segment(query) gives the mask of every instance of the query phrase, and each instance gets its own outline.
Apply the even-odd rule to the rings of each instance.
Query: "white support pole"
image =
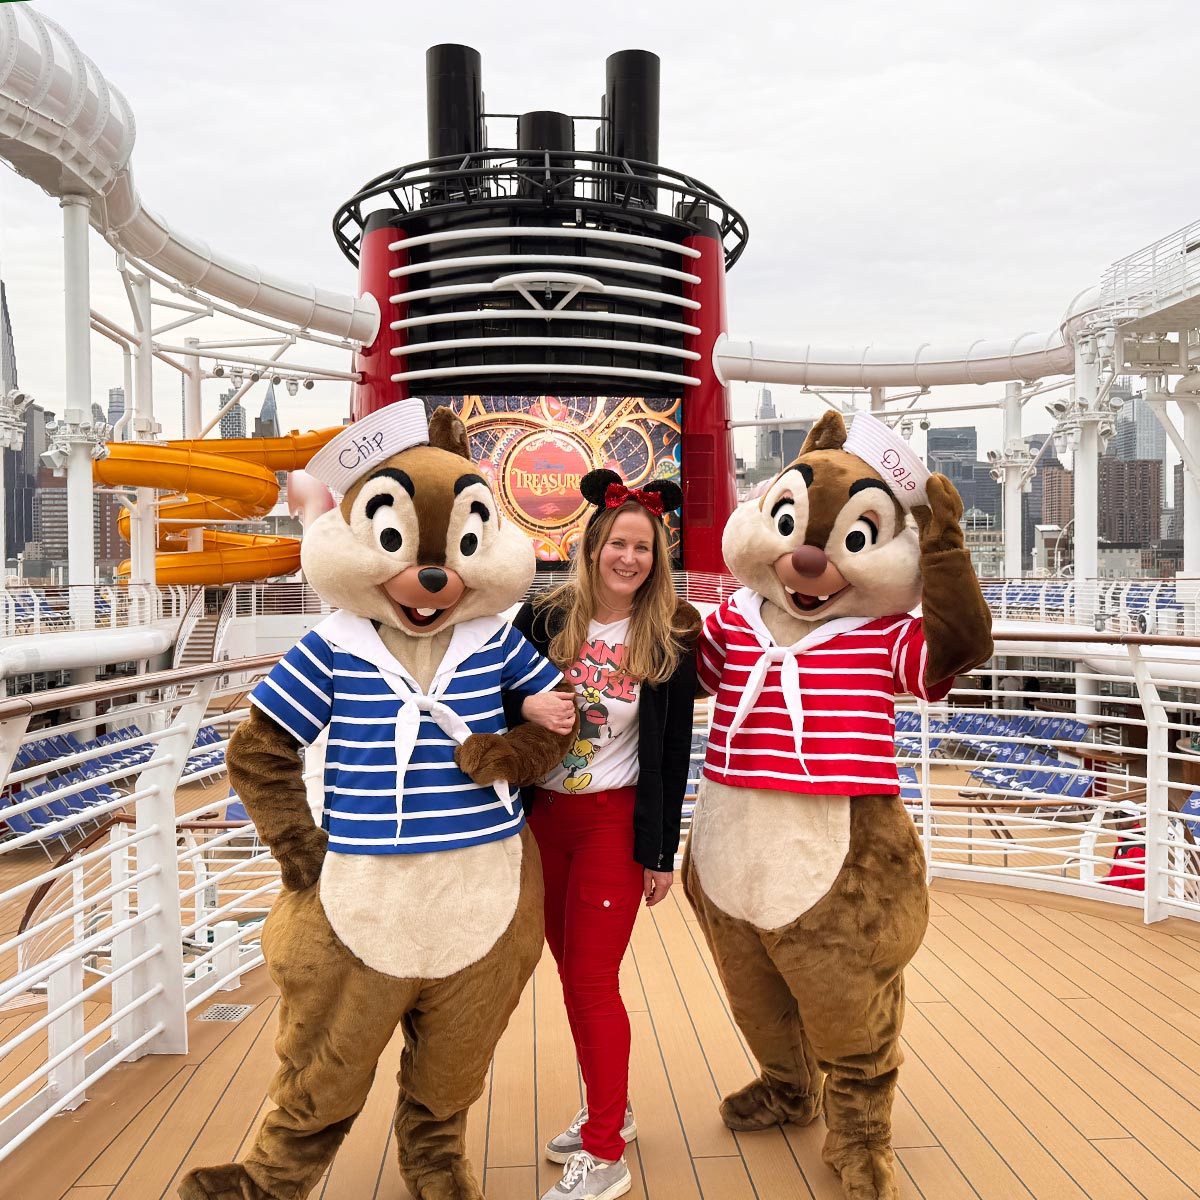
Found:
[[[880,386],[871,387],[870,394],[870,412],[884,412],[886,404],[886,393],[884,387]]]
[[[1168,914],[1164,905],[1164,894],[1169,877],[1165,873],[1169,857],[1169,786],[1168,781],[1170,724],[1158,687],[1152,676],[1139,646],[1131,645],[1127,648],[1146,723],[1146,794],[1144,908],[1144,919],[1147,924],[1164,919]]]
[[[152,441],[155,435],[153,392],[153,354],[150,280],[143,275],[132,278],[132,297],[135,308],[135,319],[139,340],[135,357],[134,414],[131,441]],[[153,488],[141,487],[136,489],[136,501],[132,522],[136,529],[135,541],[137,552],[131,567],[131,582],[154,586],[156,582],[155,552],[157,543],[155,493]]]
[[[1085,415],[1078,425],[1078,444],[1074,452],[1074,574],[1079,618],[1089,623],[1095,611],[1098,570],[1098,508],[1099,432],[1097,420]],[[1090,413],[1098,397],[1098,367],[1093,354],[1087,362],[1080,343],[1076,345],[1075,395],[1078,407],[1085,414]]]
[[[64,196],[61,201],[64,227],[65,357],[65,422],[90,423],[91,417],[89,227],[90,202],[83,196]],[[86,629],[88,616],[95,611],[90,589],[95,581],[95,552],[93,528],[93,495],[91,457],[86,443],[71,441],[67,469],[68,533],[68,568],[73,626]]]
[[[187,372],[184,379],[183,437],[187,439],[199,439],[202,435],[202,412],[201,393],[202,373],[199,355],[190,352],[184,359]],[[187,547],[189,551],[203,551],[203,528],[192,528],[187,532]],[[185,338],[185,344],[190,350],[199,346],[199,339],[194,337]]]
[[[92,403],[90,354],[91,318],[89,257],[90,203],[84,196],[64,196],[62,200],[64,239],[65,424],[90,424]],[[67,489],[69,603],[73,628],[87,630],[94,622],[95,547],[91,442],[78,429],[69,442],[66,473]],[[72,684],[84,685],[95,681],[95,668],[79,668],[72,671]],[[94,705],[83,705],[76,709],[76,716],[94,715]],[[86,738],[93,732],[85,728],[81,733]]]
[[[1022,465],[1008,460],[1004,466],[1003,483],[1003,526],[1005,578],[1018,579],[1022,577],[1023,555],[1022,493]],[[1006,384],[1003,437],[1006,459],[1012,459],[1017,448],[1022,446],[1022,386],[1018,381]]]

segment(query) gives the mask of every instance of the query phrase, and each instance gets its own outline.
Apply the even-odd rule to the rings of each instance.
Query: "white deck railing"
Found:
[[[182,619],[196,590],[180,586],[152,587],[140,584],[116,585],[86,585],[55,587],[28,587],[11,581],[0,587],[0,638],[70,631],[133,627],[155,621]]]
[[[260,924],[279,885],[277,869],[244,821],[227,821],[224,752],[229,733],[244,714],[237,692],[218,692],[221,679],[255,679],[275,661],[262,656],[0,702],[0,820],[10,828],[0,855],[0,1007],[19,1008],[32,1019],[0,1045],[0,1062],[24,1047],[25,1057],[0,1096],[0,1160],[55,1115],[83,1103],[89,1087],[121,1061],[186,1050],[187,1015],[260,963]],[[1195,833],[1200,827],[1200,643],[1160,638],[1110,639],[1111,671],[1072,662],[1072,639],[1104,640],[1098,635],[1065,630],[1038,647],[1045,657],[1005,660],[967,681],[942,704],[902,704],[897,739],[904,795],[923,841],[931,875],[1070,893],[1142,908],[1147,922],[1173,915],[1200,920],[1200,878]],[[99,707],[51,728],[35,728],[50,712],[84,703]],[[698,703],[694,777],[704,756],[707,701]],[[242,603],[252,612],[281,598],[248,590]],[[188,788],[207,781],[213,786],[190,800]],[[685,828],[694,803],[695,777],[685,807]]]

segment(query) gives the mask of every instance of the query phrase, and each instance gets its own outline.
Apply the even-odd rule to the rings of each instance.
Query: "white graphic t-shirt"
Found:
[[[591,793],[630,786],[638,781],[638,718],[639,690],[637,682],[621,673],[629,618],[605,624],[593,620],[577,661],[564,671],[564,678],[574,686],[580,715],[578,738],[561,763],[545,779],[542,786],[555,792]]]

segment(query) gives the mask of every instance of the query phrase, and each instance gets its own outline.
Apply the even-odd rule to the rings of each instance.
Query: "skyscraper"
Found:
[[[222,439],[243,438],[247,437],[247,418],[245,410],[240,401],[230,408],[220,419],[220,435]],[[220,404],[222,408],[236,394],[236,389],[232,388],[221,396]]]
[[[1116,434],[1110,446],[1110,453],[1121,461],[1148,460],[1164,461],[1166,450],[1166,432],[1141,394],[1137,395],[1127,404],[1116,423]]]
[[[1100,460],[1099,483],[1099,536],[1111,542],[1137,543],[1147,548],[1159,541],[1163,490],[1161,461],[1149,459],[1124,460],[1116,458],[1104,458]]]
[[[279,437],[281,432],[278,417],[277,406],[273,383],[268,383],[266,395],[258,416],[255,420],[253,436],[257,438],[272,438]]]
[[[756,431],[756,466],[761,467],[779,463],[781,442],[779,426],[759,426]],[[754,419],[761,420],[773,420],[777,415],[770,390],[765,387],[760,390]]]
[[[126,430],[121,431],[120,437],[116,435],[117,426],[124,414],[126,401],[124,387],[109,388],[108,398],[107,422],[114,431],[114,440],[127,440]]]

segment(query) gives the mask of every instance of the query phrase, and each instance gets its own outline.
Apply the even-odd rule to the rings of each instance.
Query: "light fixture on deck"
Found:
[[[299,388],[299,382],[293,378],[288,378],[285,384],[288,395],[293,397],[297,395]]]

